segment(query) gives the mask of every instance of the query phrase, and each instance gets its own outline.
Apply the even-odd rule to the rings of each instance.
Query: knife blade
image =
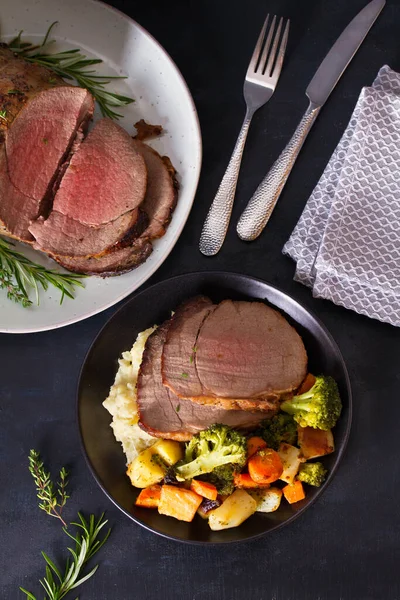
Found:
[[[237,232],[240,238],[246,241],[251,241],[255,239],[261,234],[271,215],[302,146],[321,109],[348,65],[360,46],[385,5],[386,0],[373,0],[364,7],[349,24],[336,41],[320,65],[306,89],[306,94],[310,101],[309,106],[288,144],[254,193],[239,220],[237,226]]]

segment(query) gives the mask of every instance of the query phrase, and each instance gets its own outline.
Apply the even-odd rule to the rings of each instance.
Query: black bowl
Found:
[[[260,280],[238,274],[223,272],[203,272],[178,276],[156,284],[137,294],[115,313],[100,332],[89,351],[81,372],[78,393],[78,417],[83,448],[91,471],[103,491],[118,508],[134,521],[145,528],[168,538],[191,543],[223,543],[246,540],[258,537],[291,522],[308,508],[320,495],[332,479],[344,452],[350,429],[352,408],[351,392],[348,374],[341,354],[332,337],[320,321],[294,300],[284,293]],[[197,294],[205,294],[215,301],[226,299],[255,299],[264,301],[280,311],[294,326],[303,339],[309,356],[309,368],[311,372],[328,374],[334,377],[338,383],[343,403],[342,415],[334,431],[336,451],[322,460],[329,472],[326,482],[319,488],[308,488],[306,499],[293,505],[282,501],[280,508],[274,513],[266,514],[257,513],[237,528],[215,532],[211,531],[205,521],[198,517],[191,523],[185,523],[159,514],[154,510],[135,507],[134,503],[138,492],[131,485],[126,474],[125,458],[120,445],[114,438],[110,425],[110,415],[102,405],[114,380],[118,365],[117,361],[122,352],[130,348],[139,332],[153,325],[162,323],[182,301]]]

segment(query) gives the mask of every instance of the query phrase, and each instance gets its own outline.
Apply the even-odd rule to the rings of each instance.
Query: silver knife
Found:
[[[386,0],[372,0],[349,24],[337,40],[317,70],[306,91],[310,102],[307,110],[288,144],[258,187],[238,221],[237,232],[240,238],[247,241],[251,241],[255,239],[261,234],[271,215],[302,146],[322,107],[385,5]]]

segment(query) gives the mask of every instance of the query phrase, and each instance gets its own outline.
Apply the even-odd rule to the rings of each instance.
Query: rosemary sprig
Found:
[[[108,521],[104,519],[104,512],[97,521],[94,515],[90,515],[89,520],[86,521],[82,514],[78,512],[79,522],[70,523],[77,527],[78,531],[75,536],[70,533],[64,527],[63,530],[75,543],[75,549],[67,547],[73,558],[67,559],[64,571],[62,572],[49,557],[45,552],[41,552],[46,564],[46,576],[39,581],[46,593],[44,600],[60,600],[66,596],[66,594],[86,581],[95,574],[99,565],[95,565],[88,573],[84,574],[84,570],[87,563],[101,548],[109,537],[111,530],[109,529],[103,538],[99,540],[99,534]],[[26,598],[30,600],[36,600],[35,595],[20,586],[21,591],[26,594]]]
[[[68,527],[62,516],[62,510],[66,502],[69,497],[66,492],[66,488],[68,484],[68,473],[64,467],[60,471],[59,475],[60,479],[55,487],[51,479],[50,472],[46,470],[39,454],[40,453],[31,448],[29,456],[29,470],[36,484],[37,496],[39,500],[39,508],[43,510],[49,515],[59,519],[65,527]]]
[[[66,296],[73,299],[74,286],[84,287],[81,279],[86,276],[78,274],[62,273],[48,269],[32,261],[19,252],[13,249],[14,244],[5,240],[0,237],[0,288],[7,290],[7,297],[25,307],[31,306],[32,302],[29,297],[28,290],[32,287],[36,297],[36,303],[39,304],[39,289],[40,285],[46,292],[50,284],[61,291],[60,305]]]
[[[64,79],[75,79],[79,86],[86,88],[96,99],[103,115],[113,119],[117,119],[123,116],[114,111],[112,107],[120,107],[135,102],[132,98],[109,92],[104,88],[115,79],[125,79],[125,76],[105,76],[97,75],[95,70],[88,67],[102,63],[102,59],[88,59],[78,48],[55,53],[47,53],[48,48],[56,40],[49,40],[50,33],[57,22],[53,22],[49,27],[41,44],[37,45],[21,41],[22,31],[7,45],[11,50],[28,61],[48,68]]]

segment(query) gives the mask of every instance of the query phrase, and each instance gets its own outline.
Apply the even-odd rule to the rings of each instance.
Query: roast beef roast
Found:
[[[142,206],[149,218],[149,226],[143,234],[151,239],[155,239],[163,236],[170,220],[177,201],[178,185],[175,177],[176,173],[168,157],[161,157],[156,151],[146,144],[138,140],[134,140],[135,147],[142,155],[145,161],[148,174],[148,184],[145,197]]]
[[[267,414],[261,411],[249,412],[238,410],[228,410],[215,406],[205,406],[178,397],[167,387],[163,385],[161,369],[161,360],[165,341],[170,322],[166,322],[152,333],[147,340],[140,369],[137,385],[137,397],[139,416],[139,426],[150,434],[159,437],[181,441],[186,441],[199,431],[205,429],[215,423],[222,423],[240,429],[250,429],[258,425],[261,421],[275,413]]]
[[[192,315],[187,322],[188,304],[179,307],[174,316],[175,326],[168,337],[163,356],[163,382],[178,396],[203,404],[221,406],[229,410],[236,409],[270,411],[285,394],[289,394],[299,386],[307,373],[307,354],[300,336],[281,314],[262,303],[225,300],[203,318],[204,308],[191,301],[189,307]],[[192,343],[196,339],[193,365],[188,368],[188,342]],[[195,318],[196,309],[199,316]]]
[[[140,265],[149,257],[152,252],[152,243],[146,238],[140,237],[129,246],[124,248],[119,248],[113,251],[107,253],[100,257],[93,257],[89,258],[79,257],[65,257],[57,255],[53,257],[59,264],[68,270],[89,275],[100,275],[104,277],[108,276],[119,275],[130,271]]]
[[[200,296],[191,299],[179,306],[171,319],[163,351],[162,362],[163,383],[169,387],[177,395],[184,398],[190,396],[202,396],[204,390],[201,382],[198,377],[196,366],[195,356],[197,349],[197,336],[205,319],[216,306],[206,296]],[[190,388],[190,394],[187,393]]]
[[[60,253],[53,252],[52,256],[60,264],[69,270],[87,274],[92,274],[105,276],[118,275],[133,269],[146,260],[152,251],[151,240],[163,235],[176,203],[178,186],[175,176],[175,170],[167,157],[162,157],[154,150],[140,141],[132,140],[138,152],[142,154],[146,165],[148,176],[148,183],[145,197],[140,207],[148,217],[148,225],[137,239],[133,235],[129,245],[126,237],[117,246],[109,247],[107,251],[101,255],[85,256],[64,256]],[[140,232],[137,227],[136,233]]]
[[[35,239],[34,247],[49,254],[70,257],[100,257],[113,248],[127,246],[143,232],[147,225],[148,218],[145,212],[140,209],[135,209],[122,215],[116,219],[100,226],[92,227],[83,224],[79,221],[66,216],[56,211],[52,211],[46,220],[39,218],[29,228]]]
[[[35,248],[45,252],[68,269],[79,272],[106,275],[122,273],[136,267],[148,257],[152,250],[151,240],[164,235],[177,199],[177,186],[175,171],[167,157],[163,157],[138,139],[134,139],[123,129],[108,118],[101,119],[87,136],[88,123],[93,114],[94,104],[92,96],[84,89],[69,85],[51,71],[17,57],[5,45],[0,45],[0,203],[0,233],[33,244]]]
[[[35,93],[15,117],[7,129],[3,131],[3,142],[1,146],[0,167],[0,222],[14,236],[24,241],[29,241],[33,239],[28,229],[32,220],[47,212],[51,201],[53,185],[60,169],[80,129],[85,128],[92,115],[94,106],[92,97],[87,91],[76,87],[63,85]]]
[[[0,120],[0,131],[7,130],[22,108],[39,92],[62,86],[67,85],[63,79],[45,67],[25,61],[12,52],[6,44],[0,44],[0,110],[5,112],[5,118]]]
[[[102,118],[95,126],[82,143],[71,159],[54,199],[53,210],[89,226],[100,226],[116,219],[128,212],[137,208],[142,202],[146,193],[147,179],[147,172],[143,156],[137,151],[135,142],[124,129],[108,118]]]

